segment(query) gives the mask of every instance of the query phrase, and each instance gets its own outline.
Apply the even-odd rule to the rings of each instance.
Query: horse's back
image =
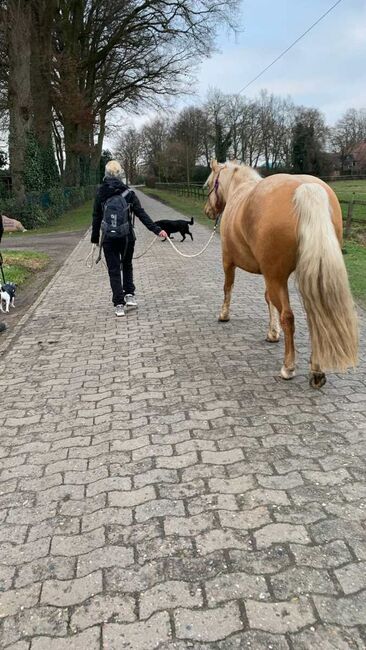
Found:
[[[298,240],[297,235],[297,218],[295,210],[294,196],[297,188],[304,183],[318,184],[325,188],[329,198],[332,218],[338,238],[341,239],[342,231],[342,217],[338,201],[332,189],[325,183],[316,177],[305,175],[276,174],[260,181],[247,196],[239,216],[240,224],[244,237],[259,265],[261,272],[265,273],[267,268],[271,268],[272,272],[276,267],[279,275],[288,275],[293,272],[296,266]]]

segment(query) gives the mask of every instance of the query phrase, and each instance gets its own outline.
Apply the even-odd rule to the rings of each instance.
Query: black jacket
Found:
[[[120,194],[129,188],[118,179],[113,178],[105,178],[102,184],[99,188],[97,192],[94,204],[93,215],[91,242],[97,244],[99,243],[100,228],[103,217],[103,210],[105,201],[109,198],[116,194]],[[158,235],[162,229],[154,223],[142,207],[139,200],[131,189],[129,193],[125,198],[135,216],[151,231]],[[133,233],[132,224],[131,226],[131,233]]]

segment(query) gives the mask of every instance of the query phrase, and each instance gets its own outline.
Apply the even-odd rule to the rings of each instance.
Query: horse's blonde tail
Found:
[[[358,352],[358,329],[357,318],[340,245],[331,218],[331,210],[327,191],[318,183],[304,183],[296,189],[294,197],[295,210],[298,218],[298,257],[296,271],[297,281],[307,315],[311,339],[313,361],[319,365],[321,369],[344,370],[357,364]]]

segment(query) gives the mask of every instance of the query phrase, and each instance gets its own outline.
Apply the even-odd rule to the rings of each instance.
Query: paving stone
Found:
[[[108,546],[106,545],[100,548],[81,555],[78,559],[77,572],[78,576],[86,576],[91,572],[100,568],[104,568],[114,566],[120,566],[124,567],[133,563],[134,559],[133,549],[119,546]]]
[[[135,488],[140,488],[156,483],[156,484],[167,483],[177,483],[179,479],[178,475],[176,470],[162,469],[155,469],[147,472],[143,474],[137,474],[134,479]]]
[[[22,564],[48,555],[50,544],[50,538],[45,538],[39,540],[23,544],[20,544],[15,546],[10,543],[4,543],[0,544],[0,564],[10,565],[15,564]]]
[[[140,615],[142,619],[149,618],[154,613],[160,610],[174,609],[180,607],[201,607],[203,603],[203,598],[201,588],[197,585],[190,583],[186,583],[182,581],[165,581],[162,585],[157,585],[140,595]]]
[[[83,632],[64,639],[60,638],[55,639],[48,637],[36,637],[32,642],[32,650],[84,650],[88,647],[88,650],[100,650],[100,640],[101,632],[99,627],[93,627]]]
[[[96,571],[86,576],[68,581],[50,580],[45,582],[42,589],[41,602],[48,605],[54,605],[63,607],[78,604],[89,598],[95,594],[102,591],[102,575],[101,571]]]
[[[246,611],[250,627],[267,631],[277,634],[284,634],[288,632],[294,632],[308,625],[315,623],[315,618],[310,601],[304,598],[300,598],[295,602],[287,602],[287,601],[271,603],[261,602],[250,600],[245,601]]]
[[[163,539],[156,537],[152,539],[144,541],[137,545],[138,560],[142,565],[147,561],[159,558],[169,557],[177,555],[182,558],[186,556],[193,556],[193,548],[191,540],[186,538],[179,538],[175,537],[167,537]]]
[[[41,585],[36,583],[22,589],[10,590],[11,591],[0,592],[0,617],[11,616],[15,614],[21,609],[34,606],[38,601],[41,590]]]
[[[366,618],[366,589],[356,594],[341,598],[321,596],[313,596],[314,603],[321,619],[324,623],[347,626],[364,625]]]
[[[117,594],[115,595],[104,595],[100,594],[95,596],[74,609],[71,619],[70,627],[73,632],[78,632],[97,624],[101,624],[110,622],[119,623],[127,623],[135,621],[136,617],[135,612],[135,599],[131,597]]]
[[[121,508],[106,508],[101,510],[100,510],[84,515],[82,519],[82,532],[89,531],[104,525],[120,524],[126,526],[132,525],[132,514],[129,509]]]
[[[213,493],[204,496],[191,499],[188,505],[188,509],[191,515],[199,514],[199,513],[211,510],[228,510],[235,511],[239,509],[236,501],[234,495],[230,495]]]
[[[214,607],[221,601],[235,600],[249,598],[265,600],[270,599],[265,578],[261,576],[255,576],[247,574],[243,572],[236,572],[223,575],[219,575],[205,583],[205,587],[209,606]]]
[[[196,582],[199,575],[201,580],[207,580],[224,571],[228,571],[228,564],[224,553],[222,551],[209,554],[203,557],[192,557],[188,558],[182,557],[175,557],[167,558],[164,564],[165,575],[166,579],[175,580],[184,580],[192,582]]]
[[[8,590],[11,588],[13,580],[15,573],[15,567],[10,566],[6,566],[2,565],[4,566],[0,566],[0,593]]]
[[[49,635],[55,637],[65,636],[67,633],[67,627],[68,615],[67,610],[53,607],[38,607],[24,609],[14,616],[7,617],[3,622],[2,628],[0,630],[0,647],[5,647],[25,637],[33,637],[37,635]]]
[[[211,553],[217,550],[234,549],[244,549],[248,548],[249,537],[242,535],[238,530],[230,530],[214,529],[196,536],[196,543],[198,554],[204,554]]]
[[[317,593],[334,594],[338,592],[329,574],[324,570],[315,569],[308,567],[293,567],[279,574],[272,576],[270,580],[271,582],[274,595],[277,600],[284,600],[295,597],[298,595],[305,595]]]
[[[348,564],[347,566],[335,570],[335,574],[345,594],[350,594],[366,588],[366,561]]]
[[[80,535],[63,536],[59,535],[53,537],[51,545],[51,553],[56,555],[73,556],[88,552],[104,545],[105,538],[104,533],[104,528],[102,527]]]
[[[231,494],[242,494],[255,487],[254,478],[250,476],[248,477],[241,477],[230,479],[222,479],[218,478],[210,479],[209,482],[210,490],[213,492],[217,492]]]
[[[352,562],[352,557],[350,551],[344,542],[340,540],[336,540],[327,544],[308,547],[304,547],[303,545],[291,544],[290,548],[295,557],[296,562],[300,565],[311,566],[315,568],[328,568],[337,567],[347,562]]]
[[[143,522],[155,517],[163,517],[171,515],[180,516],[185,515],[183,501],[164,499],[157,499],[146,504],[137,506],[136,509],[136,520],[139,522]]]
[[[136,490],[132,490],[120,492],[113,492],[113,491],[109,493],[109,505],[113,507],[113,506],[126,508],[133,507],[146,502],[156,499],[155,491],[152,486],[148,486]]]
[[[103,628],[103,640],[105,647],[109,650],[121,650],[121,648],[128,650],[156,650],[162,646],[160,645],[171,638],[171,631],[169,617],[166,612],[161,612],[150,617],[149,620],[145,621],[122,625],[115,623],[107,623]]]
[[[236,631],[243,629],[238,606],[234,601],[226,605],[212,609],[213,610],[200,611],[189,609],[182,609],[175,612],[174,616],[176,632],[177,637],[183,639],[190,639],[209,642],[221,640]]]
[[[271,516],[266,507],[258,507],[251,510],[237,512],[225,511],[219,511],[220,521],[223,527],[239,529],[243,531],[259,528],[271,522]]]
[[[197,479],[189,482],[183,483],[179,483],[175,485],[161,485],[158,489],[159,494],[162,498],[179,499],[189,498],[190,497],[203,494],[207,491],[206,485],[202,479]]]
[[[277,573],[290,565],[291,560],[286,549],[279,546],[275,546],[268,549],[255,551],[249,549],[244,551],[234,550],[229,550],[229,555],[232,567],[235,571],[243,571],[248,573],[261,574],[270,574]]]
[[[318,648],[322,650],[362,650],[365,646],[364,640],[356,629],[345,628],[341,629],[336,627],[329,626],[323,627],[319,625],[315,628],[308,629],[291,636],[293,647],[297,650],[309,650],[313,648]]]
[[[214,527],[215,526],[215,522],[213,513],[203,513],[189,517],[166,517],[164,523],[164,529],[166,535],[194,536],[201,532]]]
[[[15,583],[16,587],[21,587],[38,581],[42,582],[53,579],[62,580],[70,580],[74,577],[76,568],[76,558],[59,557],[47,556],[33,561],[18,568]]]
[[[267,318],[261,277],[237,273],[232,308],[233,320],[224,327],[216,322],[222,279],[219,239],[213,240],[205,255],[190,264],[161,243],[133,264],[140,311],[129,312],[123,323],[114,318],[106,272],[96,277],[83,264],[91,243],[84,237],[5,350],[1,360],[0,467],[0,591],[5,613],[0,628],[0,647],[9,650],[110,648],[140,650],[302,650],[306,648],[365,650],[366,629],[364,565],[366,561],[366,450],[364,313],[360,311],[361,363],[352,374],[329,373],[326,389],[316,393],[307,384],[308,332],[301,304],[290,282],[290,293],[296,319],[299,376],[293,383],[277,378],[284,347],[263,344]],[[143,204],[154,218],[175,217],[172,209],[144,195]],[[183,245],[197,249],[207,241],[207,229],[195,223],[195,242]],[[147,246],[152,235],[138,225],[137,252]],[[88,304],[68,300],[77,281],[77,291],[89,296]]]
[[[310,538],[304,526],[291,524],[277,524],[271,523],[254,533],[258,549],[265,548],[276,543],[298,543],[307,544],[311,542]]]
[[[111,544],[128,546],[157,537],[161,537],[162,529],[159,521],[149,520],[148,522],[140,524],[135,524],[131,526],[111,525],[106,527],[106,541]]]

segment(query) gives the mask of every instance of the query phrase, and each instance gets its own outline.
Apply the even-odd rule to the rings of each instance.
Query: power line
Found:
[[[259,78],[281,58],[305,36],[318,24],[338,5],[343,1],[341,0],[337,0],[329,9],[316,20],[313,24],[282,52],[267,66],[255,77],[244,86],[237,94],[240,94]]]

